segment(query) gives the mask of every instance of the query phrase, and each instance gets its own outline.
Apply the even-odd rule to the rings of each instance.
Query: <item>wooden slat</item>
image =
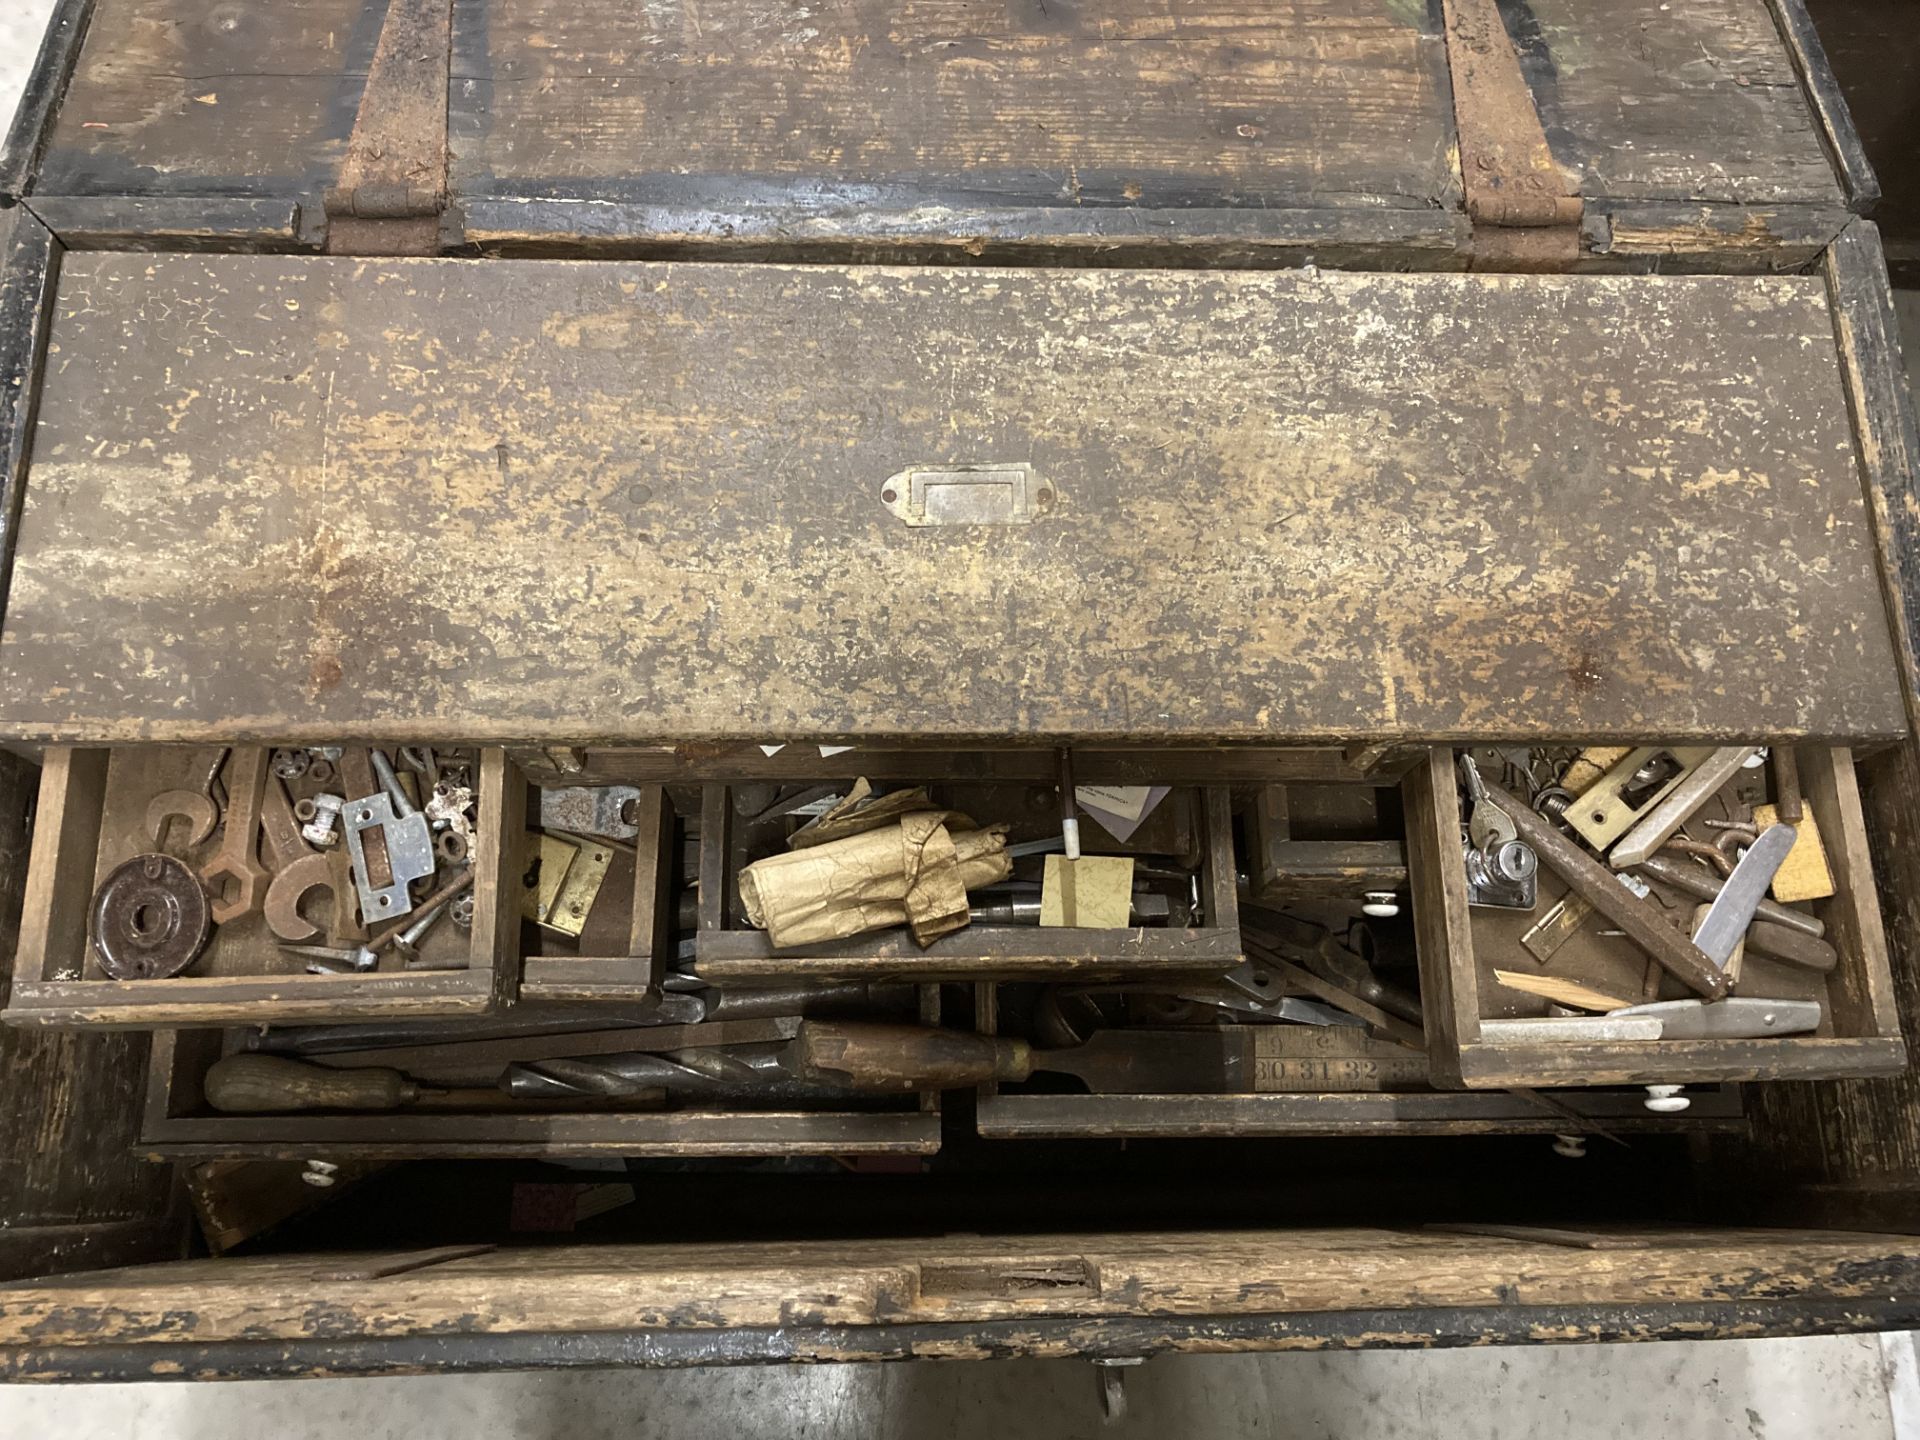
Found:
[[[1824,145],[1823,133],[1766,0],[1696,0],[1680,6],[1663,0],[1538,0],[1509,14],[1509,24],[1557,159],[1582,176],[1582,192],[1591,200],[1814,203],[1844,212],[1845,197]]]
[[[1861,1299],[1910,1290],[1920,1270],[1920,1244],[1909,1237],[1727,1230],[1635,1248],[1592,1250],[1517,1240],[1490,1246],[1484,1237],[1351,1228],[1334,1230],[958,1237],[764,1244],[566,1246],[489,1252],[384,1279],[320,1281],[379,1255],[273,1256],[183,1263],[0,1288],[0,1347],[136,1344],[191,1342],[302,1340],[313,1331],[315,1297],[324,1293],[330,1331],[354,1336],[601,1331],[613,1326],[636,1329],[778,1327],[1113,1315],[1232,1315],[1423,1307],[1658,1305],[1695,1301]],[[1058,1286],[1006,1283],[1041,1270],[1064,1277]]]
[[[1840,398],[1824,286],[1811,277],[1675,278],[881,269],[90,255],[68,257],[4,643],[0,727],[24,737],[738,741],[877,736],[1313,740],[1450,736],[1889,737],[1905,727]],[[1030,525],[912,529],[881,505],[884,482],[906,466],[1029,462],[1062,498]]]
[[[1157,928],[1093,930],[981,924],[944,936],[923,952],[903,930],[873,932],[835,943],[774,950],[764,931],[701,931],[696,940],[695,974],[715,984],[849,980],[960,981],[1001,978],[1116,978],[1154,973],[1187,974],[1228,969],[1242,960],[1238,928],[1181,930]]]
[[[453,129],[456,187],[466,195],[568,195],[725,208],[773,199],[794,213],[915,202],[1164,207],[1213,204],[1435,207],[1456,192],[1438,32],[1424,6],[1355,6],[1344,0],[1233,0],[1196,7],[1159,0],[1105,0],[1099,7],[950,0],[853,0],[799,14],[763,6],[584,8],[557,0],[492,0],[458,5]]]
[[[1264,1136],[1441,1136],[1555,1134],[1577,1128],[1577,1122],[1521,1097],[1498,1091],[1370,1094],[1165,1095],[1001,1094],[978,1101],[977,1126],[981,1136],[1004,1139],[1071,1138],[1248,1138]],[[1682,1117],[1659,1117],[1646,1112],[1637,1093],[1585,1094],[1557,1097],[1608,1129],[1647,1132],[1745,1131],[1736,1092],[1704,1096]]]
[[[316,196],[338,171],[387,0],[278,0],[272,5],[235,5],[225,0],[97,0],[87,38],[57,114],[35,188],[41,194],[247,196]]]

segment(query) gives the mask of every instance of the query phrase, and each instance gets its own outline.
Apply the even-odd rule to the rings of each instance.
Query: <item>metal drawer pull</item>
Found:
[[[1032,466],[1024,462],[1013,464],[911,466],[889,477],[881,489],[881,502],[910,526],[1028,524],[1055,502],[1054,485],[1036,476]]]

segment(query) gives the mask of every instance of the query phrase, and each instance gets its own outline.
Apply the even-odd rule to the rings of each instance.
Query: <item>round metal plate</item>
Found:
[[[164,979],[182,973],[202,952],[210,939],[212,923],[210,902],[205,890],[190,868],[171,856],[156,853],[137,856],[116,868],[96,891],[91,912],[92,940],[103,971],[113,980]]]

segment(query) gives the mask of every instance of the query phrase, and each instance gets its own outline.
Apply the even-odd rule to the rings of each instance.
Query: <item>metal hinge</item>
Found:
[[[451,44],[451,0],[390,0],[339,175],[323,197],[328,220],[327,253],[366,255],[431,255],[440,249],[440,220],[447,207],[449,69]]]
[[[1551,272],[1571,268],[1579,256],[1582,199],[1552,155],[1531,91],[1494,0],[1443,0],[1447,57],[1451,74],[1458,151],[1466,210],[1472,225],[1471,269]]]

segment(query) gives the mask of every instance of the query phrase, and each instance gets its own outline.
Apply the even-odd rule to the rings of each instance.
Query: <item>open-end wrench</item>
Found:
[[[161,792],[150,801],[145,816],[147,833],[155,850],[161,850],[169,820],[178,815],[190,823],[185,847],[190,849],[206,841],[213,833],[219,818],[219,807],[213,797],[213,784],[228,753],[226,746],[210,751],[210,759],[199,769],[202,776],[198,789],[173,789]]]
[[[308,853],[283,868],[274,876],[266,894],[264,914],[269,929],[281,940],[296,943],[310,941],[321,931],[301,914],[301,904],[308,894],[323,888],[333,894],[334,916],[340,914],[343,905],[352,914],[353,897],[352,886],[342,867],[335,867],[329,854]],[[366,937],[363,929],[354,939],[356,943]]]
[[[268,867],[277,874],[314,852],[301,836],[301,825],[295,816],[283,779],[270,775],[265,783],[261,818]]]
[[[257,840],[264,789],[268,773],[269,751],[260,746],[240,746],[233,749],[229,765],[227,810],[220,850],[202,870],[201,877],[214,899],[211,913],[215,924],[223,924],[259,909],[271,874],[258,858]]]

